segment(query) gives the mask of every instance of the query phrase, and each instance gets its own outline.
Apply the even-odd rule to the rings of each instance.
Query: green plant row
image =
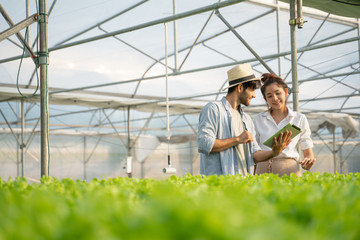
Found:
[[[307,239],[360,239],[360,173],[351,173],[346,175],[332,174],[305,173],[303,177],[289,176],[280,177],[270,174],[255,176],[195,176],[187,175],[182,177],[172,176],[165,180],[125,178],[95,179],[89,182],[67,179],[60,180],[49,177],[43,177],[40,184],[30,184],[23,178],[10,179],[6,181],[0,179],[0,239],[108,239],[182,239],[221,239]]]

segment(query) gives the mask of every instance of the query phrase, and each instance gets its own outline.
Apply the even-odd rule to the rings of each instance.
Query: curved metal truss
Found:
[[[298,18],[307,20],[302,29],[294,30],[298,35],[295,47],[291,49],[289,20],[292,12],[291,6],[282,2],[254,0],[250,1],[236,0],[219,1],[211,0],[196,3],[188,2],[165,1],[160,5],[148,0],[133,2],[99,1],[91,5],[88,1],[81,2],[75,9],[53,0],[47,12],[49,29],[48,37],[50,58],[49,73],[49,86],[46,90],[49,96],[49,123],[46,127],[51,134],[77,134],[105,136],[129,136],[120,140],[129,153],[140,135],[153,135],[164,141],[163,136],[166,129],[166,101],[164,85],[165,76],[169,78],[170,125],[173,136],[172,141],[194,140],[197,127],[197,115],[206,102],[218,99],[225,94],[221,90],[227,82],[226,70],[235,64],[250,63],[258,73],[273,72],[284,78],[298,96],[289,102],[306,114],[321,112],[346,114],[359,123],[360,109],[359,85],[360,79],[360,28],[358,19],[339,16],[305,7]],[[5,132],[12,132],[21,151],[31,144],[32,138],[42,130],[39,126],[40,108],[40,93],[34,91],[39,85],[36,77],[37,69],[41,63],[40,52],[37,47],[39,40],[38,30],[31,24],[41,18],[34,4],[30,2],[23,9],[27,16],[24,21],[16,14],[16,21],[11,19],[16,9],[10,2],[1,7],[1,12],[9,29],[1,22],[0,28],[5,30],[0,35],[0,45],[3,56],[0,60],[0,99],[3,128]],[[267,108],[259,95],[247,110],[252,115]],[[110,11],[94,20],[91,14],[99,12],[98,5]],[[24,61],[22,78],[14,77],[14,70]],[[296,66],[297,75],[295,85],[292,70]],[[171,33],[170,41],[164,41],[164,34]],[[18,31],[31,25],[29,32]],[[165,46],[172,50],[165,56]],[[99,64],[106,70],[96,69]],[[349,136],[340,139],[346,142]],[[30,34],[34,36],[31,45]],[[7,15],[7,7],[12,14]],[[295,49],[298,55],[293,58]]]

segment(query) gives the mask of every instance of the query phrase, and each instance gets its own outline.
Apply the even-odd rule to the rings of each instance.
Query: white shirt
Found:
[[[245,157],[245,152],[244,145],[246,144],[236,144],[235,147],[237,152],[239,165],[239,174],[246,176],[247,174],[247,165]],[[235,136],[239,136],[244,130],[244,128],[241,116],[239,111],[232,108],[230,108],[234,129]]]
[[[313,143],[310,137],[311,133],[308,121],[305,115],[288,109],[288,114],[278,125],[274,120],[269,111],[258,114],[254,117],[254,123],[256,131],[256,139],[260,148],[263,150],[271,150],[271,148],[263,144],[266,140],[279,130],[289,123],[293,124],[299,127],[302,131],[300,134],[293,138],[291,143],[287,146],[277,158],[293,158],[299,161],[299,154],[297,151],[297,144],[299,143],[302,150],[308,149],[313,147]]]

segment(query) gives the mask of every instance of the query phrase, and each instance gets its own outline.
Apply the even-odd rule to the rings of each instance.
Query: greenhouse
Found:
[[[140,178],[166,179],[170,176],[162,172],[170,160],[176,176],[198,175],[200,162],[196,139],[200,111],[207,102],[221,99],[227,92],[221,91],[227,82],[227,71],[237,64],[250,63],[258,76],[266,72],[272,72],[282,77],[293,90],[288,100],[288,106],[306,115],[311,127],[316,163],[310,172],[330,173],[360,172],[360,5],[358,0],[305,0],[301,1],[253,0],[185,0],[179,1],[152,0],[122,1],[110,0],[74,1],[66,0],[28,1],[0,1],[0,13],[0,178],[23,176],[32,181],[38,181],[43,174],[61,179],[66,178],[89,180],[96,178],[126,176]],[[257,89],[256,98],[243,110],[252,116],[268,109],[261,93]]]

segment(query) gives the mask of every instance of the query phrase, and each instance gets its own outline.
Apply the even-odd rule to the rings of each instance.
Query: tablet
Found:
[[[271,148],[273,144],[275,136],[278,140],[279,135],[280,137],[281,132],[285,133],[286,129],[287,130],[291,132],[292,132],[291,139],[292,139],[299,134],[302,130],[298,127],[294,125],[289,123],[290,124],[288,124],[277,132],[263,143],[265,145]]]

